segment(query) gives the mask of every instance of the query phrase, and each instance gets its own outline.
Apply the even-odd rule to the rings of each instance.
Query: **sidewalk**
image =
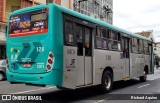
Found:
[[[147,80],[154,80],[160,78],[160,68],[156,68],[154,71],[154,74],[149,75],[147,76]]]

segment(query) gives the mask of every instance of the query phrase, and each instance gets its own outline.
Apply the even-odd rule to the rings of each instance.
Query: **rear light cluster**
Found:
[[[51,71],[53,66],[54,60],[54,56],[52,52],[50,50],[48,57],[46,65],[46,72],[47,72]]]

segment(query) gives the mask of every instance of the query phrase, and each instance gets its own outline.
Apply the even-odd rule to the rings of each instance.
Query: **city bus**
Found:
[[[134,78],[139,78],[142,82],[146,81],[147,75],[153,73],[153,59],[152,40],[143,36],[136,34],[130,32],[119,28],[112,25],[93,18],[71,10],[64,7],[59,6],[55,4],[48,4],[46,5],[39,5],[21,9],[10,13],[9,18],[8,24],[7,39],[7,48],[8,68],[6,71],[7,76],[7,80],[11,83],[21,83],[37,85],[53,85],[59,88],[75,89],[92,86],[99,86],[100,90],[104,92],[110,92],[113,86],[113,82],[123,80],[125,81]]]

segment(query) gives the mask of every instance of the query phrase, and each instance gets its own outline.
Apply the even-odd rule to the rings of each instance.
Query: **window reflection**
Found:
[[[65,31],[66,43],[71,44],[73,44],[73,26],[72,22],[66,21],[65,22]]]

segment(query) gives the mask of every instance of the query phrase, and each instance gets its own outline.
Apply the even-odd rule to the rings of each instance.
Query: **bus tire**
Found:
[[[101,88],[103,93],[108,93],[112,90],[113,82],[113,76],[111,72],[107,70],[103,73],[102,79]]]
[[[147,74],[144,70],[144,75],[140,77],[139,76],[140,82],[145,82],[147,78]]]

